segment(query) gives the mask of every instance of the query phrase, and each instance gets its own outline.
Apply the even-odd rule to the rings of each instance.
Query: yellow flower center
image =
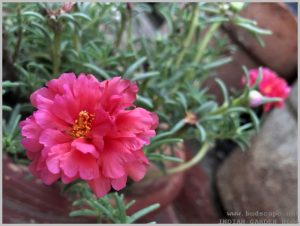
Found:
[[[272,87],[270,86],[268,86],[264,88],[264,92],[266,93],[270,93],[272,91]]]
[[[91,114],[84,110],[85,111],[80,111],[79,115],[73,126],[71,131],[70,132],[71,135],[76,138],[85,137],[90,130],[91,130],[91,126],[93,121],[95,117],[95,114]]]
[[[196,124],[198,120],[196,115],[192,112],[186,112],[185,122],[189,124],[194,125]]]

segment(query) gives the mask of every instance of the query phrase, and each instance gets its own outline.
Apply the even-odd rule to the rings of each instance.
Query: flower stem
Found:
[[[123,34],[125,29],[126,23],[126,12],[123,12],[122,10],[121,15],[121,26],[119,30],[118,29],[117,37],[115,43],[115,48],[118,48],[121,42]]]
[[[190,160],[176,167],[169,169],[167,169],[167,173],[168,175],[181,172],[186,170],[192,167],[198,163],[198,162],[202,160],[211,146],[210,143],[206,142],[205,142],[200,149],[196,155]]]
[[[196,3],[195,2],[192,14],[191,22],[188,34],[186,37],[186,38],[183,43],[183,48],[181,52],[179,54],[175,64],[175,67],[178,68],[181,62],[186,54],[187,50],[191,43],[196,29],[198,20],[199,14],[198,4]]]
[[[21,28],[22,23],[21,14],[20,4],[18,4],[17,7],[17,19],[19,28],[18,31],[18,37],[15,49],[13,56],[13,59],[12,60],[14,64],[16,60],[19,53],[20,48],[22,40],[23,35],[22,26]]]
[[[218,108],[214,111],[209,114],[211,115],[215,115],[222,114],[227,111],[229,107],[232,107],[245,106],[245,105],[247,106],[248,99],[243,95],[240,96],[233,100],[231,105],[229,106],[228,103],[224,104]]]
[[[127,49],[130,50],[134,51],[133,47],[132,32],[132,22],[133,24],[132,17],[132,12],[130,3],[127,3],[127,7],[126,10],[127,8],[128,23],[127,21],[128,25],[127,32],[128,40],[127,45]]]
[[[61,61],[60,45],[61,41],[61,35],[59,30],[55,31],[54,38],[53,55],[53,76],[57,76],[59,72]]]
[[[222,24],[219,22],[217,22],[212,24],[206,33],[203,39],[200,39],[196,52],[196,55],[193,61],[193,64],[198,64],[202,58],[205,52],[205,50],[214,33],[219,27]],[[195,69],[193,68],[189,68],[191,69],[187,71],[187,76],[185,77],[189,78],[191,77],[194,72],[195,74]]]
[[[196,57],[194,59],[193,63],[198,63],[200,61],[204,54],[204,51],[212,37],[214,33],[219,27],[222,24],[219,22],[217,22],[212,24],[206,33],[204,37],[199,43],[196,53]]]
[[[73,43],[73,46],[75,51],[78,52],[79,50],[79,44],[80,46],[79,37],[79,32],[77,28],[78,27],[75,27],[73,37],[73,41],[72,39]]]

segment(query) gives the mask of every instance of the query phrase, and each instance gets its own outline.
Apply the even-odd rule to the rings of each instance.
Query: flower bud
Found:
[[[72,10],[74,5],[75,5],[75,2],[66,2],[68,3],[64,3],[61,8],[62,13],[66,13],[71,11]]]
[[[255,90],[251,90],[249,94],[249,104],[251,107],[255,107],[259,106],[263,104],[263,99],[264,99],[263,95],[259,92]]]
[[[230,6],[232,10],[236,12],[240,12],[244,7],[245,3],[243,2],[230,2]]]

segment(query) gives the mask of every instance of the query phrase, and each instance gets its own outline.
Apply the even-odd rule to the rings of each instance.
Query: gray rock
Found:
[[[258,221],[273,223],[296,223],[297,219],[297,123],[296,119],[286,107],[281,109],[277,109],[270,113],[270,114],[264,123],[260,132],[253,140],[252,146],[248,151],[244,153],[239,150],[235,150],[231,154],[220,167],[217,173],[217,186],[219,191],[220,197],[227,212],[227,216],[234,219],[238,219],[250,223],[254,223]]]
[[[297,80],[294,84],[288,100],[290,104],[293,109],[291,109],[295,112],[297,112],[298,106],[298,82]]]

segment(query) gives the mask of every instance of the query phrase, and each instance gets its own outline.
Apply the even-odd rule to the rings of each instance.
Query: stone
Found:
[[[272,69],[288,80],[292,80],[297,66],[297,51],[298,47],[297,45],[298,41],[297,36],[297,20],[284,4],[280,3],[251,3],[241,12],[241,16],[257,21],[258,26],[262,28],[271,30],[274,34],[261,36],[265,43],[265,48],[263,48],[257,43],[256,39],[245,30],[236,26],[227,26],[227,28],[236,39],[258,62],[260,61],[262,66],[266,66]]]
[[[227,217],[246,221],[248,223],[252,223],[255,221],[268,221],[272,223],[296,223],[297,219],[297,169],[298,165],[297,158],[297,122],[286,106],[281,109],[276,109],[271,112],[262,126],[260,133],[254,138],[250,149],[244,153],[239,150],[233,151],[220,167],[217,173],[217,186],[223,205],[227,212]]]
[[[288,101],[290,104],[293,111],[297,113],[298,107],[298,81],[296,81],[292,87],[292,90],[288,99]]]

